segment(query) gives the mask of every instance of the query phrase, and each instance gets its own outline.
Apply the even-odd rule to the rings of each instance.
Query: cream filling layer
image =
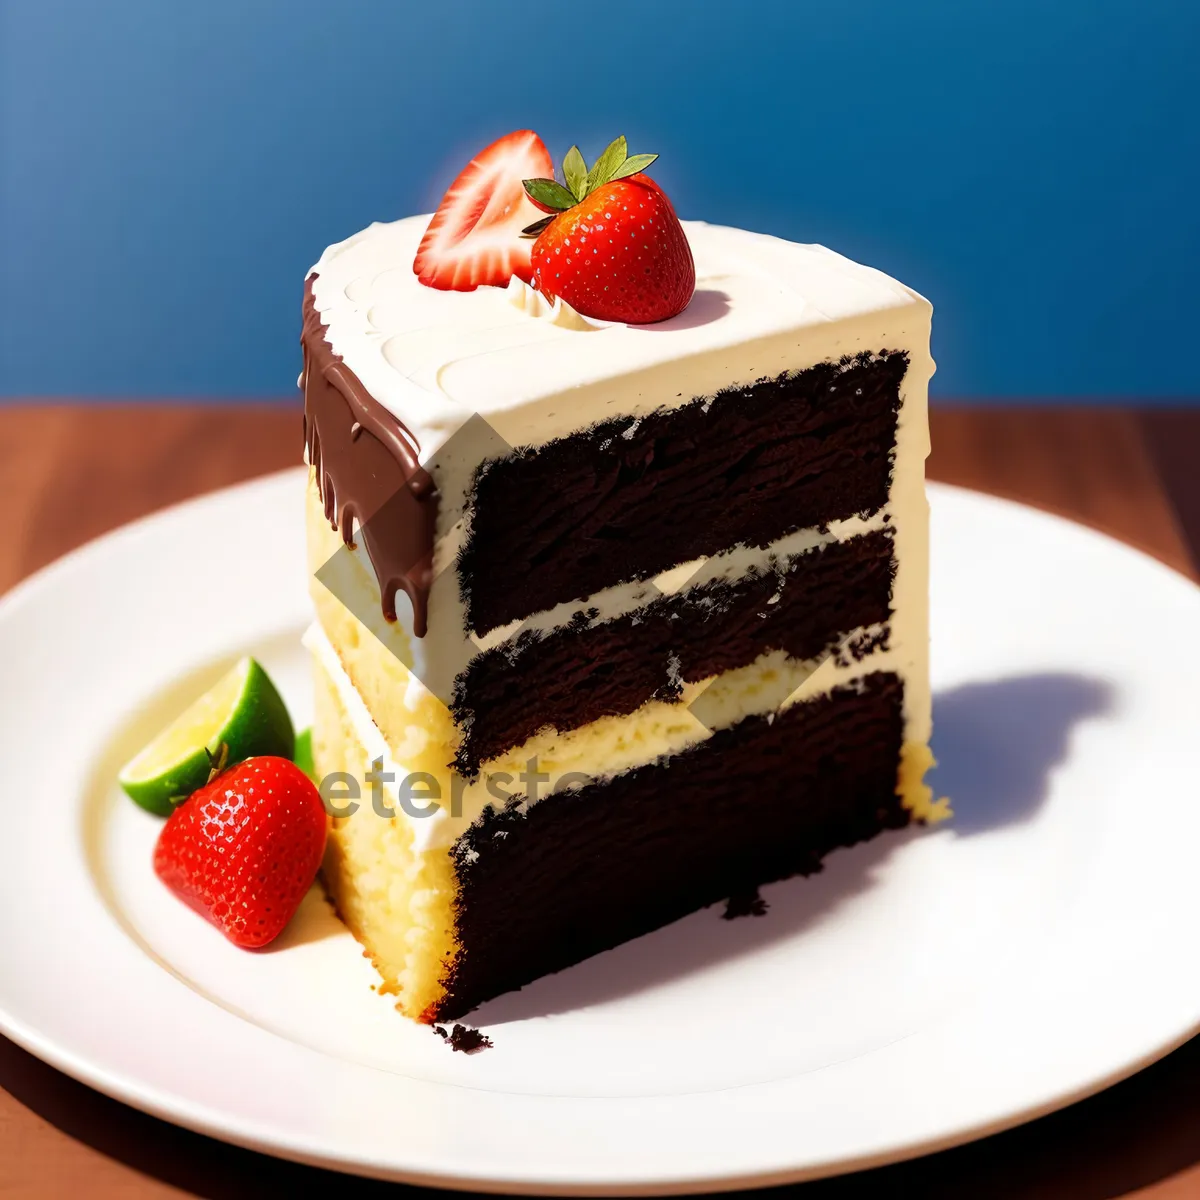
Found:
[[[821,660],[799,663],[778,651],[763,655],[752,664],[696,683],[685,684],[681,698],[673,702],[652,700],[630,715],[604,718],[565,733],[544,729],[519,746],[484,764],[477,779],[466,782],[424,754],[415,762],[392,751],[320,625],[315,623],[304,635],[304,643],[330,679],[370,760],[379,760],[382,774],[392,779],[378,785],[396,819],[411,821],[416,853],[444,851],[489,807],[516,803],[521,809],[559,791],[576,788],[687,750],[746,717],[777,712],[878,671],[895,671],[910,685],[904,657],[889,645],[855,662],[849,647],[880,631],[875,628],[859,629],[843,638],[836,652]],[[419,799],[405,807],[398,789],[421,772]]]

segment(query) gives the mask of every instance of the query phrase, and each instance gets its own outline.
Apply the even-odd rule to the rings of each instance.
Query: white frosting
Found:
[[[505,291],[506,299],[513,308],[526,315],[545,321],[559,328],[572,329],[583,332],[603,328],[609,323],[595,321],[584,317],[560,297],[548,298],[514,275]]]
[[[696,263],[697,289],[690,306],[675,318],[648,327],[587,321],[557,301],[551,306],[521,283],[466,292],[437,291],[419,283],[411,266],[429,217],[419,216],[372,226],[327,249],[315,266],[314,299],[334,351],[343,356],[370,394],[394,412],[417,437],[424,463],[474,414],[480,414],[511,445],[538,445],[607,417],[651,412],[727,386],[872,346],[851,336],[831,341],[830,325],[914,308],[928,317],[929,303],[895,280],[825,249],[702,222],[683,222]],[[798,332],[820,331],[821,354],[796,356]]]

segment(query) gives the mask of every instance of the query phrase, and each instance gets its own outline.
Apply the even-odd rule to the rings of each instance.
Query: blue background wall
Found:
[[[300,279],[323,247],[367,223],[428,209],[472,150],[513,127],[536,127],[558,157],[576,139],[589,158],[618,132],[663,157],[655,171],[684,213],[826,244],[894,273],[934,299],[941,396],[1200,397],[1200,103],[1200,5],[1193,0],[603,0],[608,27],[593,27],[590,4],[488,0],[202,0],[0,0],[0,395],[286,396],[295,382]]]

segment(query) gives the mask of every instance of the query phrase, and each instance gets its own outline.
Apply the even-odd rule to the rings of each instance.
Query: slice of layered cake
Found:
[[[573,150],[559,183],[540,139],[523,132],[490,146],[457,179],[437,215],[375,225],[326,251],[306,280],[303,341],[310,564],[318,621],[307,636],[316,675],[315,762],[334,818],[324,875],[338,909],[406,1013],[425,1022],[445,1019],[700,908],[818,867],[828,852],[943,813],[922,781],[929,759],[926,454],[931,305],[898,282],[822,248],[675,218],[670,203],[619,139],[589,172]]]

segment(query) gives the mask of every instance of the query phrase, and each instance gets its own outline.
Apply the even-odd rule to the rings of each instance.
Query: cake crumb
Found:
[[[468,1054],[472,1054],[484,1049],[491,1048],[493,1044],[492,1040],[477,1029],[471,1028],[457,1022],[450,1031],[439,1025],[432,1026],[434,1032],[451,1046],[452,1050]]]
[[[747,916],[764,916],[768,910],[768,905],[757,888],[749,891],[737,893],[728,898],[722,919],[729,920]]]

